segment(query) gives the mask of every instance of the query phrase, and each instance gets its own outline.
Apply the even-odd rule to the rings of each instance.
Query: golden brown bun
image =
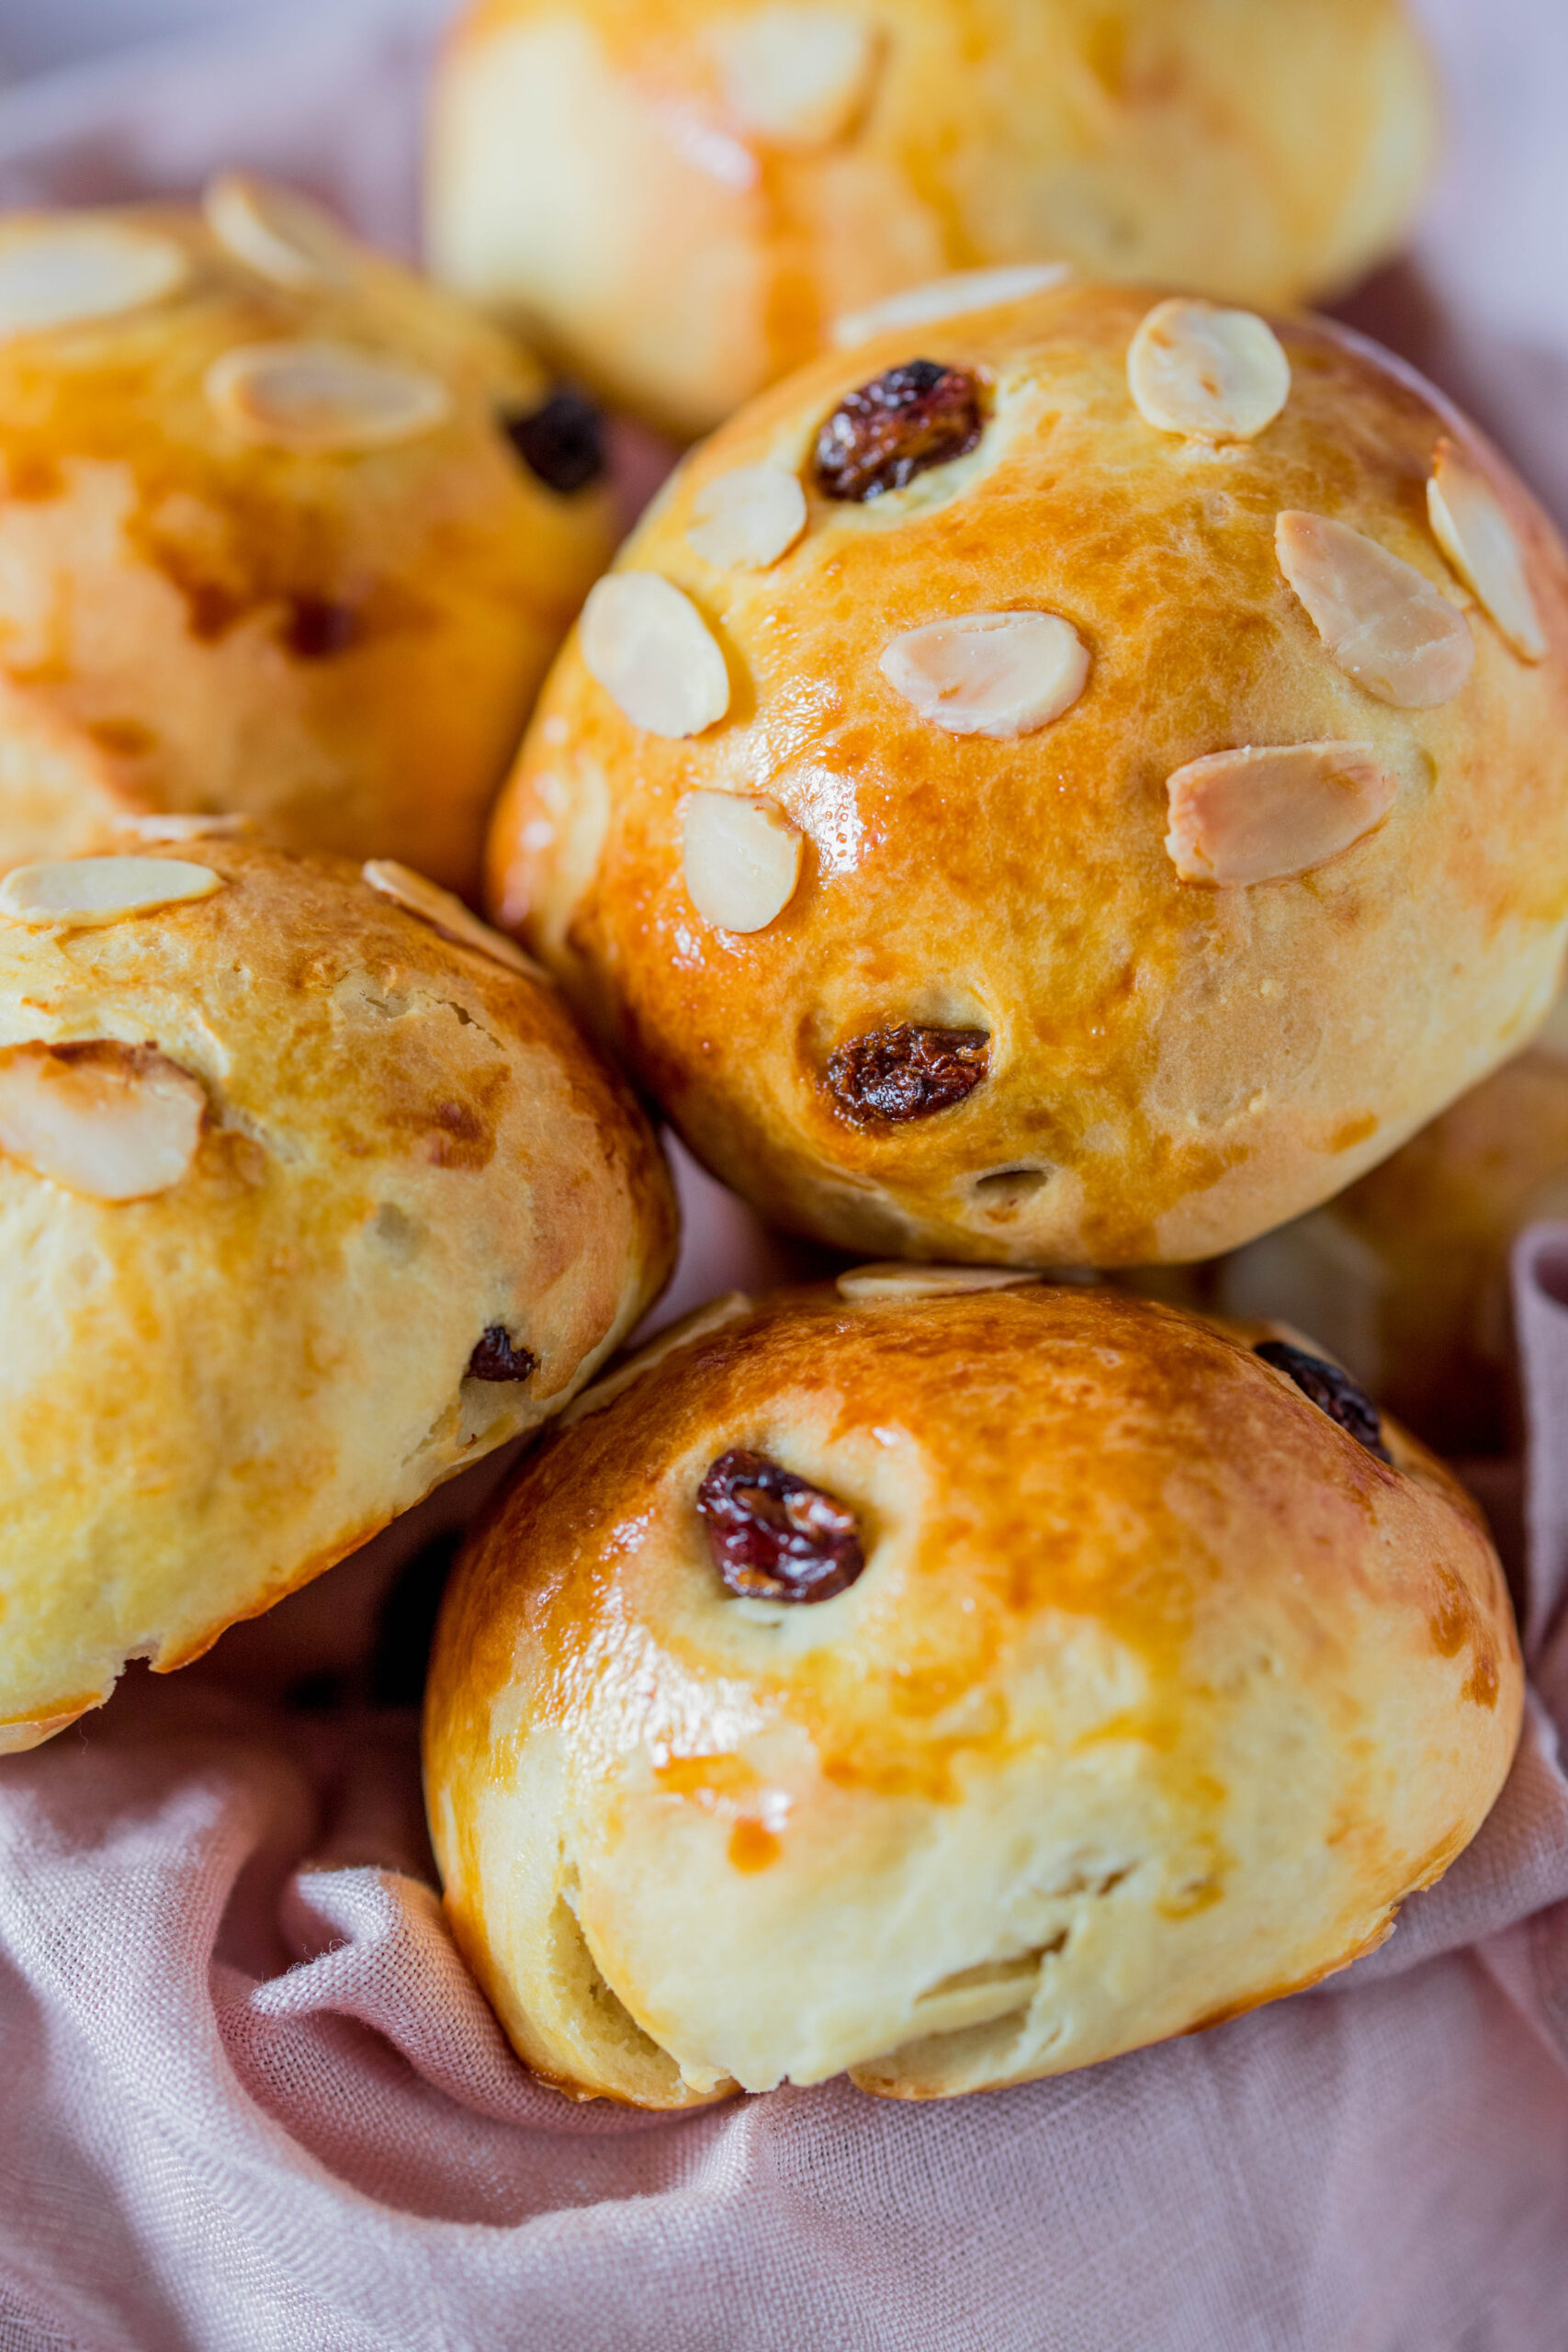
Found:
[[[491,834],[490,902],[551,966],[710,1167],[776,1222],[860,1250],[1044,1264],[1190,1260],[1235,1246],[1342,1189],[1529,1037],[1555,991],[1568,901],[1568,565],[1551,526],[1497,458],[1416,378],[1355,337],[1312,321],[1279,326],[1291,376],[1284,409],[1252,439],[1209,442],[1155,428],[1132,400],[1127,360],[1151,294],[1067,287],[985,315],[931,323],[815,366],[756,402],[691,455],[588,608],[650,572],[686,594],[685,623],[722,658],[728,714],[682,741],[636,726],[586,665],[580,628],[553,671]],[[1167,841],[1172,775],[1234,746],[1359,745],[1389,794],[1354,845],[1287,877],[1213,885],[1183,877]],[[1282,571],[1275,538],[1281,513],[1352,527],[1448,631],[1438,703],[1400,707],[1359,684],[1331,653]],[[945,732],[882,673],[904,634],[965,615],[1026,616],[1085,665],[1081,692],[1062,716],[1008,740]],[[811,457],[819,427],[847,393],[916,358],[974,376],[989,413],[978,447],[867,503],[822,496]],[[1447,562],[1427,517],[1434,458],[1476,469],[1518,542],[1547,650],[1527,661]],[[989,1037],[984,1081],[917,1117],[852,1119],[833,1072],[859,1038],[931,1026]],[[773,805],[761,846],[785,842],[800,876],[773,921],[748,932],[704,919],[683,873],[694,820]],[[770,568],[722,566],[697,554],[722,481],[763,464],[771,485],[807,482],[801,536]]]
[[[1235,1313],[1273,1313],[1306,1325],[1432,1445],[1450,1456],[1503,1452],[1515,1438],[1507,1263],[1513,1240],[1533,1220],[1568,1216],[1568,1038],[1544,1037],[1460,1100],[1383,1164],[1331,1203],[1209,1268],[1196,1269],[1209,1295]]]
[[[4,912],[27,868],[0,888],[0,1743],[21,1747],[103,1700],[130,1656],[173,1668],[330,1565],[446,1478],[557,1410],[635,1324],[668,1273],[674,1227],[668,1180],[653,1137],[622,1090],[597,1067],[552,989],[442,933],[367,885],[353,868],[210,836],[135,853],[154,878],[196,865],[220,879],[211,895],[88,928],[28,926]]]
[[[475,300],[517,319],[618,402],[690,437],[827,345],[836,319],[955,269],[1066,258],[1091,276],[1185,282],[1230,299],[1287,306],[1345,287],[1400,243],[1427,174],[1436,132],[1432,75],[1400,0],[1144,0],[1109,11],[1096,0],[901,0],[736,7],[730,0],[589,0],[567,12],[542,0],[477,0],[452,36],[437,84],[428,176],[427,230],[436,272]]]
[[[1390,1424],[1388,1466],[1229,1330],[1104,1291],[1036,1288],[915,1299],[804,1291],[710,1310],[639,1379],[581,1400],[469,1542],[440,1623],[425,1713],[427,1803],[452,1927],[522,2057],[566,2090],[666,2108],[840,2072],[888,2097],[937,2097],[1060,2072],[1212,2022],[1315,1980],[1382,1940],[1403,1897],[1436,1878],[1476,1832],[1506,1777],[1520,1722],[1522,1678],[1503,1576],[1471,1503],[1444,1470]],[[859,1579],[813,1606],[732,1596],[716,1570],[695,1501],[711,1464],[736,1447],[767,1455],[854,1513],[865,1561]]]
[[[485,817],[546,666],[614,540],[604,489],[558,495],[533,476],[500,429],[498,415],[534,413],[549,391],[543,370],[517,344],[406,271],[325,226],[332,278],[286,286],[226,248],[198,212],[154,207],[124,212],[6,217],[0,232],[0,865],[77,852],[114,810],[247,810],[289,846],[397,857],[466,892],[475,887]],[[325,342],[392,366],[415,393],[409,431],[382,418],[380,442],[352,430],[321,448],[279,445],[240,416],[221,371],[230,354],[291,341]],[[136,255],[151,256],[149,300],[22,333],[6,297],[28,242],[76,238],[86,232],[129,252],[127,292],[136,292]]]

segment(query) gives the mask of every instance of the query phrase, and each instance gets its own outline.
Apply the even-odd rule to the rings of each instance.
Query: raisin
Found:
[[[830,1599],[854,1582],[863,1570],[864,1561],[854,1515],[835,1498],[758,1453],[734,1448],[713,1462],[700,1487],[696,1507],[705,1519],[712,1557],[726,1588],[733,1594],[808,1604]]]
[[[528,1349],[515,1345],[504,1326],[489,1326],[473,1350],[468,1366],[468,1377],[491,1382],[520,1382],[527,1380],[537,1368],[539,1359]]]
[[[813,458],[818,487],[830,499],[863,503],[905,486],[923,471],[963,456],[978,445],[984,424],[977,384],[968,374],[919,358],[894,368],[848,394],[819,429]]]
[[[828,1064],[828,1083],[841,1114],[855,1124],[907,1121],[944,1110],[964,1100],[987,1074],[990,1038],[986,1031],[902,1025],[854,1038],[833,1053]]]
[[[1369,1453],[1392,1466],[1392,1458],[1383,1442],[1381,1419],[1377,1409],[1354,1380],[1337,1366],[1283,1341],[1270,1340],[1258,1343],[1253,1352],[1291,1378],[1303,1393]]]
[[[582,394],[569,389],[558,389],[538,408],[529,413],[502,412],[502,429],[523,462],[546,487],[563,494],[576,493],[602,479],[607,465],[602,416],[594,404]]]
[[[298,596],[291,598],[288,616],[284,630],[285,641],[296,657],[308,660],[327,659],[346,650],[357,635],[357,616],[352,607],[322,598]]]

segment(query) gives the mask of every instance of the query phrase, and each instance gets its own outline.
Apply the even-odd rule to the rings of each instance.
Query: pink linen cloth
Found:
[[[1568,1786],[1557,1748],[1568,1720],[1568,1227],[1521,1244],[1516,1293],[1531,1446],[1517,1567],[1532,1664],[1532,1711],[1514,1774],[1483,1836],[1379,1952],[1325,1986],[1208,2033],[1017,2092],[926,2107],[880,2105],[838,2082],[671,2120],[567,2102],[532,2081],[512,2055],[444,1929],[422,1825],[412,1711],[287,1706],[303,1673],[358,1687],[390,1577],[423,1541],[456,1521],[501,1464],[434,1499],[365,1554],[168,1682],[133,1673],[109,1709],[44,1750],[0,1765],[0,2352],[1547,2352],[1568,2340]],[[420,85],[445,0],[342,0],[225,24],[209,36],[0,93],[0,202],[95,200],[195,186],[216,164],[248,163],[312,184],[373,235],[412,248]],[[1568,518],[1568,310],[1558,259],[1568,13],[1554,0],[1424,0],[1453,95],[1453,160],[1409,257],[1349,308],[1475,409]],[[727,1195],[682,1167],[691,1239],[667,1314],[793,1262]],[[1499,1487],[1499,1527],[1522,1518]]]

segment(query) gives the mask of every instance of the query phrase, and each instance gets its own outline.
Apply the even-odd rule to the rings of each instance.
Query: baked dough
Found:
[[[1335,1194],[1529,1039],[1556,990],[1568,901],[1568,568],[1552,527],[1488,447],[1414,374],[1345,331],[1125,289],[1065,287],[978,316],[926,323],[812,368],[757,401],[689,458],[592,595],[550,680],[491,831],[490,896],[652,1089],[697,1155],[774,1221],[860,1251],[1050,1264],[1190,1261],[1232,1248]]]
[[[395,867],[357,868],[266,850],[219,832],[128,843],[101,856],[11,872],[0,888],[0,1747],[26,1747],[104,1700],[128,1657],[168,1671],[321,1571],[445,1479],[557,1410],[634,1326],[667,1275],[675,1219],[663,1162],[645,1122],[581,1043],[558,997],[455,901]]]
[[[886,2097],[941,2097],[1064,2071],[1228,2017],[1322,1977],[1382,1941],[1403,1898],[1436,1879],[1475,1833],[1506,1778],[1521,1719],[1522,1675],[1503,1576],[1472,1503],[1438,1463],[1339,1384],[1336,1419],[1252,1348],[1263,1327],[1227,1329],[1102,1290],[1029,1286],[910,1297],[904,1269],[710,1310],[637,1380],[581,1399],[468,1543],[444,1610],[426,1701],[427,1805],[453,1929],[523,2059],[565,2090],[669,2109],[840,2073]],[[734,1450],[765,1459],[801,1538],[784,1578],[813,1600],[747,1597],[746,1527],[723,1517]]]
[[[1431,71],[1398,0],[477,0],[450,38],[436,86],[426,210],[434,268],[466,295],[519,321],[617,401],[686,436],[705,430],[888,298],[957,271],[1067,259],[1093,277],[1168,279],[1241,301],[1289,305],[1347,286],[1401,243],[1429,170],[1436,119]]]
[[[539,364],[511,338],[348,235],[289,191],[231,179],[215,184],[207,208],[6,216],[0,223],[0,865],[77,853],[116,810],[248,810],[290,846],[398,857],[465,892],[476,887],[483,823],[544,670],[614,542],[608,492],[540,444],[561,406]],[[530,449],[547,472],[579,486],[552,490],[521,453]]]
[[[1380,1167],[1328,1204],[1213,1265],[1191,1270],[1206,1296],[1233,1313],[1272,1313],[1307,1324],[1427,1442],[1450,1457],[1483,1456],[1509,1451],[1518,1438],[1508,1284],[1510,1246],[1528,1224],[1568,1216],[1568,1010],[1560,1002],[1535,1045],[1461,1099]]]

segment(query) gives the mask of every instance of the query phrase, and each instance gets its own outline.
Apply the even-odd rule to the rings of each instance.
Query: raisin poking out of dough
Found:
[[[813,459],[818,488],[830,499],[863,503],[905,486],[923,471],[962,457],[978,445],[984,424],[977,384],[970,375],[919,358],[894,368],[848,394],[819,429]]]
[[[353,607],[329,599],[299,595],[291,599],[283,633],[289,650],[301,660],[327,660],[347,650],[358,635],[358,616]]]
[[[526,413],[502,413],[502,427],[514,449],[537,480],[555,492],[568,495],[584,489],[600,480],[607,468],[602,418],[595,405],[581,393],[564,389],[553,392],[540,408]]]
[[[504,1326],[488,1326],[471,1353],[466,1376],[490,1382],[520,1382],[527,1380],[537,1368],[538,1358],[526,1348],[515,1346]]]
[[[1283,1341],[1266,1340],[1256,1345],[1253,1352],[1291,1378],[1303,1394],[1376,1458],[1392,1464],[1392,1458],[1383,1442],[1380,1414],[1358,1385],[1341,1368]]]
[[[713,1559],[727,1589],[735,1595],[810,1604],[830,1599],[856,1581],[865,1565],[854,1515],[833,1497],[758,1453],[734,1448],[716,1459],[706,1473],[697,1496],[697,1509],[705,1519]]]
[[[902,1025],[854,1038],[833,1053],[828,1064],[828,1083],[840,1112],[855,1125],[906,1121],[932,1114],[964,1101],[987,1074],[990,1039],[986,1031]]]

